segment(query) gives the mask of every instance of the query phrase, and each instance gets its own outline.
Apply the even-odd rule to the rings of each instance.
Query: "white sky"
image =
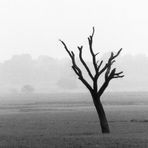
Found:
[[[124,52],[133,54],[138,53],[143,53],[148,55],[148,0],[0,0],[0,62],[9,58],[14,54],[30,53],[34,58],[40,55],[46,55],[53,56],[59,58],[67,56],[67,54],[62,47],[58,39],[62,39],[73,49],[78,45],[84,44],[87,45],[87,37],[92,31],[92,26],[95,26],[96,31],[95,34],[95,41],[94,43],[97,50],[101,48],[101,51],[117,50],[122,47],[124,48]]]

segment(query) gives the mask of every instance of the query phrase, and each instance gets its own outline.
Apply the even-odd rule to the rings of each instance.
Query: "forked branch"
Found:
[[[92,72],[86,62],[83,58],[82,53],[83,55],[83,46],[78,46],[79,54],[79,58],[82,64],[83,65],[92,81],[92,85],[89,84],[87,80],[87,79],[84,78],[81,70],[77,64],[74,52],[69,50],[64,42],[61,39],[60,41],[63,45],[65,49],[70,57],[72,61],[72,67],[74,71],[83,84],[87,87],[90,92],[92,96],[93,101],[97,111],[100,120],[101,130],[102,128],[102,133],[108,133],[110,132],[108,124],[104,110],[100,100],[101,95],[102,95],[112,79],[125,77],[124,76],[123,73],[123,71],[119,72],[116,72],[116,68],[113,68],[112,70],[112,66],[115,61],[115,60],[119,55],[122,50],[122,47],[115,55],[112,51],[110,57],[109,57],[107,62],[104,66],[102,59],[101,61],[97,60],[97,55],[100,53],[94,53],[92,45],[93,43],[93,38],[95,31],[94,27],[93,26],[93,31],[91,35],[88,37],[88,41],[90,54],[92,58],[92,62],[94,70],[94,74],[93,76]],[[104,78],[104,82],[100,88],[98,88],[98,79],[100,75],[101,75],[104,74],[105,80]]]
[[[83,46],[78,46],[79,53],[79,57],[81,62],[85,68],[88,73],[88,74],[91,78],[93,81],[94,78],[89,68],[84,60],[82,56],[82,52]]]
[[[99,93],[97,93],[99,97],[103,94],[108,85],[111,80],[111,79],[118,78],[122,78],[124,77],[123,72],[124,71],[118,72],[116,72],[116,68],[115,68],[111,70],[112,65],[115,61],[115,58],[119,55],[122,50],[122,47],[114,56],[114,53],[112,52],[108,61],[106,64],[99,73],[99,75],[103,73],[105,70],[105,80],[98,92]]]
[[[88,38],[89,48],[92,58],[94,68],[96,72],[96,74],[98,70],[97,65],[96,57],[99,53],[94,54],[96,53],[94,53],[92,45],[93,41],[93,37],[95,32],[95,28],[93,26],[93,30],[92,35],[91,34]]]
[[[75,56],[74,52],[69,50],[64,42],[61,39],[60,41],[63,45],[65,49],[70,57],[72,61],[72,67],[74,71],[78,77],[82,82],[90,91],[92,93],[96,94],[100,97],[103,93],[107,87],[109,83],[112,79],[119,78],[124,78],[123,71],[120,72],[116,72],[116,68],[112,69],[112,66],[115,61],[116,58],[118,57],[122,50],[122,47],[116,54],[112,52],[109,58],[108,59],[107,63],[103,66],[102,67],[103,61],[104,60],[98,61],[97,58],[96,58],[99,53],[94,53],[92,45],[93,43],[93,39],[95,31],[94,27],[93,26],[93,31],[91,35],[88,37],[88,41],[90,53],[92,57],[92,61],[95,72],[94,77],[93,75],[87,64],[83,58],[82,53],[83,55],[83,46],[79,46],[77,47],[79,51],[79,58],[82,64],[86,70],[88,74],[92,80],[93,84],[93,89],[91,86],[86,80],[83,76],[81,69],[80,69],[76,63]],[[98,91],[98,80],[99,76],[103,74],[104,73],[105,78],[104,82],[100,88]]]
[[[99,77],[102,73],[106,71],[106,74],[105,74],[107,77],[110,72],[112,64],[115,62],[115,59],[118,55],[119,57],[120,52],[121,54],[122,49],[122,47],[114,56],[114,54],[112,51],[111,54],[107,62],[101,70],[100,69],[101,66],[99,66],[97,77]],[[102,66],[102,63],[101,64]]]
[[[61,39],[60,41],[63,45],[65,49],[69,55],[72,61],[72,68],[78,77],[82,82],[90,91],[91,92],[92,92],[92,88],[90,84],[84,79],[81,69],[77,66],[75,59],[75,53],[74,55],[73,51],[69,51],[69,50],[66,45]],[[81,63],[83,60],[83,64],[84,64],[86,69],[87,69],[91,76],[91,71],[90,73],[89,69],[83,59],[83,57]],[[80,54],[83,54],[81,53],[82,51],[82,46],[79,51],[80,51]]]

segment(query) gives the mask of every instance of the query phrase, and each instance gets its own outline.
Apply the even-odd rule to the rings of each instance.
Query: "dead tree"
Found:
[[[104,109],[101,102],[100,98],[104,92],[107,87],[108,87],[109,83],[112,79],[125,77],[124,76],[123,73],[123,71],[119,72],[116,72],[116,68],[112,68],[113,63],[114,63],[116,58],[120,53],[122,51],[122,47],[115,55],[112,51],[110,56],[105,64],[103,64],[103,60],[97,60],[97,55],[100,53],[94,53],[92,45],[93,43],[93,39],[95,30],[93,26],[93,30],[92,35],[89,36],[88,39],[89,48],[92,59],[93,66],[95,71],[95,74],[93,74],[87,64],[83,58],[82,54],[83,52],[83,46],[78,46],[79,56],[79,58],[82,64],[86,70],[92,81],[92,86],[84,77],[82,71],[76,62],[76,58],[74,52],[69,50],[66,44],[61,40],[60,41],[63,45],[68,54],[71,59],[72,63],[72,68],[80,81],[85,85],[88,90],[89,90],[93,100],[94,105],[96,109],[100,122],[102,133],[110,133],[110,131],[108,123]],[[102,85],[98,89],[98,80],[100,77],[100,76],[104,74],[104,81]]]

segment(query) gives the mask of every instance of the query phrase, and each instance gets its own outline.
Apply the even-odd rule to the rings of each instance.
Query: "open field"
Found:
[[[97,115],[94,108],[87,95],[83,94],[79,95],[56,95],[50,95],[42,96],[44,95],[22,96],[7,96],[0,97],[0,148],[83,148],[128,148],[148,148],[148,106],[146,98],[148,97],[147,93],[137,95],[133,94],[128,94],[124,95],[118,94],[107,95],[110,99],[104,97],[104,106],[106,111],[110,126],[111,130],[111,134],[101,135],[100,128]],[[118,98],[122,98],[121,102]],[[86,100],[83,98],[86,97]]]

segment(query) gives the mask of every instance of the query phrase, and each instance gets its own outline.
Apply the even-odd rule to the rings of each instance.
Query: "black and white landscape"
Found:
[[[148,148],[148,43],[147,45],[148,38],[148,10],[147,8],[148,2],[144,1],[124,0],[103,0],[105,1],[97,0],[92,1],[88,0],[53,0],[6,0],[0,2],[0,148]]]

